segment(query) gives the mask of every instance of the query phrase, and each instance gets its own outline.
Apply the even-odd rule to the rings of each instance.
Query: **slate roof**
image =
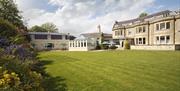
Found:
[[[93,38],[100,38],[101,37],[101,33],[85,33],[80,35],[83,35],[84,37]],[[112,38],[112,34],[104,33],[103,34],[104,38]]]
[[[118,22],[116,20],[116,24],[120,25],[124,24],[131,23],[144,19],[152,18],[153,17],[161,15],[170,13],[172,11],[168,10],[164,10],[164,11],[159,12],[146,16],[141,18],[137,18],[129,20],[122,21]]]

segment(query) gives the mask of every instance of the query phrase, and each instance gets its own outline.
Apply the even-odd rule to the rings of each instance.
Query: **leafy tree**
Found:
[[[0,35],[1,37],[9,39],[9,38],[17,35],[16,27],[14,25],[7,21],[3,19],[0,19]]]
[[[2,19],[7,20],[10,22],[14,25],[18,27],[20,27],[24,26],[23,23],[22,18],[19,14],[20,12],[17,7],[17,6],[14,2],[14,0],[0,0],[0,18],[4,18]]]
[[[45,31],[54,32],[58,32],[58,29],[55,24],[48,22],[41,25],[41,27],[45,29],[47,30]]]
[[[27,41],[26,38],[26,37],[19,33],[18,32],[17,28],[12,24],[8,21],[6,20],[0,19],[0,35],[1,39],[0,37],[0,43],[4,45],[8,44],[8,42],[13,44],[17,44],[17,45],[25,43]],[[1,48],[3,46],[1,45],[0,45]]]
[[[45,23],[40,26],[36,25],[31,28],[30,31],[33,32],[58,32],[58,29],[55,24],[51,23]]]
[[[47,32],[47,30],[39,26],[36,25],[34,26],[30,29],[30,32]]]
[[[20,45],[21,44],[25,43],[26,41],[25,37],[21,35],[17,35],[14,37],[10,37],[10,41],[14,44]]]
[[[140,18],[144,17],[148,15],[148,14],[144,12],[140,14],[139,17]]]

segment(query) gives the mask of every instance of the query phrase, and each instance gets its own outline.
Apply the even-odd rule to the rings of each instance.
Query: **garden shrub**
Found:
[[[101,49],[105,49],[105,50],[109,48],[109,46],[107,45],[103,45],[102,43],[101,48]]]
[[[7,70],[3,71],[3,69],[4,68],[0,67],[0,89],[1,87],[0,91],[1,89],[4,90],[9,90],[10,88],[16,90],[21,90],[19,89],[20,87],[20,82],[21,84],[20,79],[18,76],[20,76],[14,72],[11,72]]]
[[[2,37],[9,38],[13,36],[17,35],[16,27],[12,24],[9,22],[5,20],[0,18],[0,36]]]
[[[130,49],[130,44],[128,40],[125,40],[124,43],[124,49]]]
[[[97,45],[95,49],[98,50],[102,49],[101,48],[101,46]]]
[[[108,48],[110,49],[116,49],[119,48],[114,45],[113,45]]]
[[[36,62],[29,60],[30,61],[25,61],[23,62],[17,59],[15,59],[11,57],[4,57],[0,59],[0,66],[2,67],[3,71],[1,73],[0,78],[0,82],[2,81],[6,81],[3,84],[5,85],[0,85],[0,89],[3,89],[5,91],[9,91],[9,89],[17,89],[12,91],[42,91],[44,90],[42,86],[43,76],[38,72],[37,68],[33,68],[34,66],[32,65],[37,65],[35,64],[39,62],[38,61]],[[17,80],[14,82],[8,82],[11,80],[16,79],[14,78],[19,79],[19,81]],[[7,76],[11,78],[6,80],[6,79],[7,78],[3,76]],[[12,74],[13,75],[15,74],[17,75],[13,78]],[[39,70],[41,70],[40,68]],[[3,80],[4,78],[5,80]],[[5,83],[7,84],[4,84]]]

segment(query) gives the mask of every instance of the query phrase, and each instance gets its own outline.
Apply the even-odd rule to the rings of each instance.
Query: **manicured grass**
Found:
[[[47,52],[40,52],[39,56],[42,61],[48,63],[45,65],[46,69],[45,69],[51,76],[59,78],[63,78],[63,80],[57,80],[56,85],[61,88],[65,87],[69,91],[180,91],[180,51],[115,51],[93,52],[68,52],[52,51]],[[62,91],[57,88],[56,91]],[[49,83],[49,87],[50,85],[53,83]]]

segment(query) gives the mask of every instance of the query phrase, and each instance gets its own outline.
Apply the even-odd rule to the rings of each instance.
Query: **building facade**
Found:
[[[85,33],[81,34],[74,40],[69,41],[69,51],[87,51],[96,49],[96,47],[101,45],[103,42],[108,42],[109,44],[112,40],[112,34],[105,33],[101,32],[101,27],[102,26],[98,25],[97,30],[99,32],[91,33]]]
[[[131,45],[131,49],[156,50],[176,50],[180,49],[180,15],[179,11],[173,11],[165,10],[167,11],[163,11],[153,14],[143,17],[125,21],[118,22],[116,21],[114,25],[112,30],[113,32],[112,37],[113,35],[113,39],[122,49],[124,46],[124,40],[128,40]]]
[[[30,42],[32,46],[36,49],[40,50],[49,49],[47,50],[56,49],[60,49],[64,50],[68,49],[68,46],[69,40],[73,39],[74,37],[69,35],[69,34],[60,33],[56,33],[42,32],[29,32],[28,34],[30,37],[31,42],[30,40]]]
[[[74,40],[71,40],[69,43],[69,51],[87,51],[96,49],[97,46],[102,44],[104,40],[106,42],[111,42],[112,40],[112,34],[102,33],[103,32],[99,32],[97,33],[86,33],[82,34]]]
[[[97,45],[97,40],[94,38],[85,37],[82,35],[81,35],[74,40],[69,41],[69,51],[87,51],[95,49]]]

